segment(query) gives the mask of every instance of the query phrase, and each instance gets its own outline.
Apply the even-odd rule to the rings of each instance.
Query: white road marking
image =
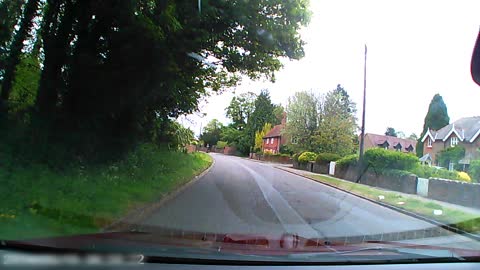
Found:
[[[247,166],[240,162],[236,162],[251,174],[259,187],[265,199],[274,212],[286,232],[308,238],[314,238],[319,237],[319,233],[314,229],[296,212],[276,189],[262,176]]]

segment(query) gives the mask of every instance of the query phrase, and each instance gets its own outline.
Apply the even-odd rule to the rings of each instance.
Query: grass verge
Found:
[[[209,155],[200,152],[191,154],[170,151],[148,144],[139,147],[120,161],[108,165],[96,166],[73,166],[62,171],[51,169],[44,165],[32,164],[26,167],[20,167],[10,166],[4,169],[0,168],[0,191],[2,198],[0,205],[0,239],[23,239],[98,232],[100,228],[119,218],[130,210],[158,199],[187,182],[210,166],[213,160]]]
[[[396,192],[384,190],[335,178],[327,176],[307,174],[305,175],[317,181],[331,185],[338,188],[369,199],[380,202],[400,208],[439,222],[450,225],[467,232],[474,233],[480,233],[480,219],[478,215],[470,213],[439,204],[432,200],[416,198]],[[442,215],[435,215],[433,210],[442,210]],[[382,200],[379,196],[383,196]]]

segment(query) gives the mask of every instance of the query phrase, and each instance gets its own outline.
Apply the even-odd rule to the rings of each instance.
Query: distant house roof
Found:
[[[365,140],[368,140],[370,143],[370,145],[383,146],[383,145],[394,146],[400,149],[399,145],[400,147],[401,145],[401,150],[403,151],[409,148],[413,150],[415,149],[416,145],[416,141],[414,140],[408,139],[404,139],[396,137],[391,136],[374,134],[370,133],[366,133],[368,134],[365,134]]]
[[[281,124],[273,127],[263,138],[281,137],[281,133],[284,127],[285,126]]]
[[[462,118],[450,124],[445,126],[437,131],[431,130],[429,129],[425,135],[422,139],[422,143],[429,136],[433,141],[437,140],[441,140],[446,141],[452,134],[456,134],[460,141],[464,141],[473,142],[480,134],[480,116],[476,116],[474,117],[468,117]]]

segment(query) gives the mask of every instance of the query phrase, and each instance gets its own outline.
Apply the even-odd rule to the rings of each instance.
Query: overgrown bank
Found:
[[[0,171],[0,192],[2,199],[0,206],[0,239],[15,239],[52,236],[83,233],[92,233],[123,215],[129,210],[157,199],[185,183],[210,166],[212,159],[209,155],[202,153],[187,154],[151,144],[142,144],[125,156],[122,160],[101,165],[72,165],[65,169],[51,168],[45,164],[35,163],[20,166],[11,161],[2,160],[2,167]]]

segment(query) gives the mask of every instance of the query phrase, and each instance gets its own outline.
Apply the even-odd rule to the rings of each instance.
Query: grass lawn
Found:
[[[101,228],[117,219],[135,207],[157,200],[167,193],[191,180],[193,176],[199,174],[211,165],[213,159],[208,155],[200,152],[191,154],[163,150],[151,145],[143,145],[129,155],[123,160],[112,164],[95,167],[87,167],[77,166],[64,171],[52,170],[45,166],[33,164],[27,167],[18,168],[11,166],[6,169],[0,168],[0,190],[1,194],[0,213],[0,239],[21,239],[97,232]]]
[[[424,199],[417,199],[410,196],[406,196],[401,193],[389,191],[351,182],[338,179],[333,177],[308,174],[308,177],[312,178],[320,182],[326,183],[358,195],[364,197],[398,207],[431,219],[447,224],[449,224],[465,231],[473,233],[480,233],[480,217],[477,215],[441,205],[432,200]],[[435,215],[433,210],[442,210],[442,215]],[[384,196],[383,200],[378,196]]]

